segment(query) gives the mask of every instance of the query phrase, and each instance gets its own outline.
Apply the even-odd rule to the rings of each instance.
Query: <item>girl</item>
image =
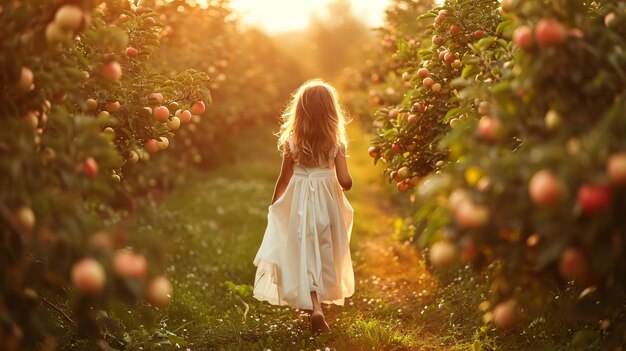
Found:
[[[269,210],[267,226],[262,243],[254,260],[257,269],[254,288],[254,298],[277,305],[289,305],[293,308],[311,310],[311,327],[314,332],[330,332],[320,302],[333,303],[343,305],[344,299],[354,294],[354,276],[349,246],[354,211],[343,193],[352,187],[352,180],[347,167],[346,156],[347,141],[345,131],[346,119],[339,105],[336,89],[318,78],[304,83],[294,94],[286,109],[279,135],[278,146],[283,155],[282,166]]]

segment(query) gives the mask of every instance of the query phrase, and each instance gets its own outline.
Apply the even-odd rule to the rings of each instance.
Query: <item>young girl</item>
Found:
[[[293,308],[311,310],[311,327],[314,332],[330,332],[320,302],[334,303],[342,306],[345,298],[354,294],[354,276],[349,246],[354,211],[342,191],[348,191],[353,183],[347,167],[346,154],[347,141],[345,131],[346,119],[340,107],[336,89],[318,78],[305,83],[296,91],[286,109],[279,135],[278,146],[283,155],[282,166],[269,210],[267,226],[262,243],[254,260],[257,269],[254,287],[254,298],[277,305],[289,305]]]

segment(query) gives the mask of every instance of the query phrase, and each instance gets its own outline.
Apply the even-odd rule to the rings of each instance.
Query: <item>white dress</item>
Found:
[[[353,210],[341,188],[336,176],[334,162],[328,167],[304,167],[294,164],[294,173],[283,195],[273,204],[269,206],[268,222],[262,243],[253,262],[257,268],[254,285],[254,297],[261,301],[266,301],[275,305],[286,305],[300,309],[312,309],[311,291],[317,292],[318,300],[343,306],[345,298],[353,295],[355,282],[349,246],[353,220]]]

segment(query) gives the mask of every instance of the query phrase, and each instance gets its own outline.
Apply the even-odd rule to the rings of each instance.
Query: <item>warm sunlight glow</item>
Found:
[[[244,23],[248,25],[258,27],[272,34],[295,30],[301,30],[308,26],[310,17],[316,13],[322,13],[326,10],[327,6],[332,0],[233,0],[231,3],[232,8],[239,12]],[[363,19],[365,23],[371,26],[379,26],[383,24],[385,9],[388,4],[389,0],[350,0],[352,4],[355,14]]]

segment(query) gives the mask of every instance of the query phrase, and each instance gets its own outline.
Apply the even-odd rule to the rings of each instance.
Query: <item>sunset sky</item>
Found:
[[[319,12],[323,13],[327,6],[332,0],[232,0],[231,6],[240,13],[243,21],[247,25],[259,27],[269,33],[273,34],[306,28],[313,13]],[[369,26],[380,26],[383,22],[384,16],[384,12],[389,0],[350,0],[353,6],[354,13],[363,19]]]

